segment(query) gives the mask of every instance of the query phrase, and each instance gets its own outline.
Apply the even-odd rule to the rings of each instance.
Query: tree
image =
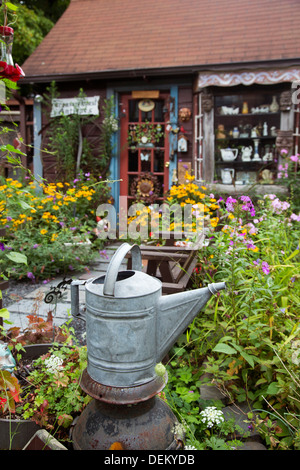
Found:
[[[16,3],[26,6],[28,9],[32,10],[40,16],[42,13],[45,17],[53,22],[53,25],[58,20],[68,6],[71,0],[17,0]]]
[[[7,4],[11,5],[12,2],[8,2],[3,0],[1,9],[1,19],[0,23],[4,25],[5,17],[5,10],[7,10],[7,25],[12,27],[14,31],[13,56],[14,62],[20,65],[29,57],[50,30],[69,4],[71,0],[56,0],[52,1],[44,0],[13,0],[13,4],[14,8],[6,8]]]

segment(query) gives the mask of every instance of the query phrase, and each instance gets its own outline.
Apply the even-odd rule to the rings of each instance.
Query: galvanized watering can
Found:
[[[85,314],[88,361],[87,371],[89,375],[95,382],[112,387],[135,387],[152,381],[155,377],[155,365],[160,362],[176,341],[205,305],[211,296],[226,287],[224,282],[209,285],[204,288],[162,296],[162,284],[158,279],[142,272],[142,263],[140,250],[138,245],[131,245],[124,243],[116,251],[109,264],[106,275],[89,280],[85,283],[86,301],[86,310]],[[78,291],[81,281],[74,281],[71,285],[72,313],[76,318],[79,311]],[[132,270],[119,271],[120,266],[126,255],[131,249],[132,255]]]

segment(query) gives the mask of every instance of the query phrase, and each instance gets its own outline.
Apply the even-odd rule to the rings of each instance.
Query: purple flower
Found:
[[[3,251],[5,250],[5,247],[3,243],[1,241],[0,244],[0,250]]]
[[[27,277],[32,280],[36,279],[35,278],[34,274],[31,272],[27,272]]]
[[[234,207],[233,204],[237,202],[237,200],[233,198],[230,195],[226,200],[226,208],[229,212],[233,212],[234,211]]]
[[[242,207],[242,210],[247,211],[249,211],[251,216],[255,216],[255,209],[253,204],[249,196],[241,196],[240,199],[244,204]]]
[[[262,262],[261,266],[262,270],[264,273],[265,274],[269,274],[270,272],[270,268],[267,262]]]

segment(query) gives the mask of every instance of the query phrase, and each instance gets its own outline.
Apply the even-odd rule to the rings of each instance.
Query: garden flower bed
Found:
[[[229,402],[239,404],[246,402],[251,405],[252,412],[245,414],[245,420],[259,431],[269,449],[298,449],[300,445],[299,397],[300,329],[299,325],[300,309],[300,283],[299,214],[293,210],[293,199],[281,201],[275,194],[262,197],[253,203],[249,196],[218,198],[220,222],[210,236],[210,243],[199,252],[199,263],[195,270],[197,277],[195,287],[204,286],[211,282],[226,281],[227,291],[212,298],[205,310],[195,320],[170,353],[171,358],[167,367],[169,371],[169,383],[165,390],[167,399],[178,412],[186,426],[188,444],[198,449],[215,448],[217,436],[220,448],[225,446],[223,420],[208,429],[201,418],[202,410],[208,404],[202,402],[199,389],[203,383],[203,376],[208,374],[210,383],[219,389]],[[219,402],[217,406],[221,411],[223,405]]]
[[[52,183],[48,184],[29,181],[26,185],[16,180],[10,179],[4,180],[0,187],[0,228],[6,228],[6,236],[0,239],[0,262],[4,273],[14,279],[47,280],[54,276],[84,269],[89,261],[93,258],[96,248],[101,248],[102,244],[93,232],[96,226],[95,213],[97,205],[108,198],[107,187],[105,183],[98,183],[88,175],[75,179],[72,184],[65,182]]]
[[[300,332],[299,327],[300,305],[300,288],[299,211],[293,198],[280,200],[274,193],[251,200],[250,195],[223,197],[207,193],[206,187],[197,188],[191,176],[185,185],[172,187],[168,203],[193,204],[197,218],[197,204],[202,204],[206,227],[210,230],[207,243],[199,252],[199,262],[195,270],[195,288],[214,282],[226,281],[227,290],[212,297],[204,311],[199,314],[170,352],[165,365],[168,371],[169,379],[161,395],[176,414],[185,430],[187,449],[237,449],[241,444],[240,431],[234,422],[223,418],[224,400],[204,400],[200,392],[204,385],[216,387],[228,402],[241,407],[246,403],[250,406],[250,411],[245,412],[244,420],[249,428],[259,433],[268,449],[285,449],[292,450],[300,448],[299,395]],[[63,202],[75,203],[63,198],[74,197],[80,204],[81,191],[58,191],[59,186],[50,185],[39,196],[15,182],[8,181],[1,190],[5,197],[2,201],[2,224],[12,236],[3,241],[2,259],[13,251],[20,254],[24,253],[31,263],[31,255],[20,244],[22,227],[32,231],[44,255],[54,246],[53,232],[62,243],[66,234],[70,236],[65,243],[72,243],[71,234],[92,232],[86,213],[95,219],[92,206],[85,206],[81,217],[75,218],[67,203],[65,208]],[[11,258],[10,273],[28,279],[28,271],[36,278],[55,274],[59,266],[54,255],[50,265],[55,269],[48,271],[41,267],[19,263],[15,272],[16,265]],[[38,399],[40,407],[48,399],[44,389]],[[61,370],[59,388],[63,388],[67,376]],[[8,220],[7,203],[15,211],[12,220]],[[28,207],[13,204],[28,197]],[[84,230],[80,231],[83,219],[85,221]],[[25,229],[21,237],[26,237]]]

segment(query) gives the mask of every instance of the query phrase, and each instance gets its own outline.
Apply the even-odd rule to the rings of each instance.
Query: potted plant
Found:
[[[63,442],[67,442],[69,437],[69,430],[74,418],[81,412],[90,399],[81,389],[79,384],[81,375],[86,366],[87,357],[86,348],[73,345],[62,345],[58,344],[44,344],[25,346],[13,372],[6,370],[0,370],[1,379],[0,384],[0,449],[22,449],[39,428],[43,428],[55,435],[57,439]]]

